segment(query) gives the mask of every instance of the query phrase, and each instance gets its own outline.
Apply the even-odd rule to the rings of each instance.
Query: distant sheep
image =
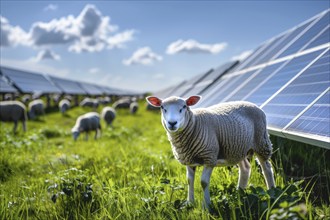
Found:
[[[130,113],[132,114],[136,114],[136,112],[137,112],[139,107],[137,102],[132,102],[130,105]]]
[[[147,97],[147,101],[153,106],[161,108],[162,122],[172,146],[172,150],[175,157],[180,163],[187,166],[188,190],[188,202],[194,202],[194,179],[196,166],[204,166],[201,179],[201,183],[204,193],[204,206],[208,209],[211,202],[209,191],[209,186],[211,174],[214,167],[219,166],[225,166],[238,164],[239,168],[239,177],[238,186],[242,188],[246,188],[250,174],[250,164],[247,158],[252,152],[256,153],[264,175],[266,182],[268,188],[275,187],[275,183],[271,164],[269,160],[272,154],[272,145],[266,127],[266,117],[264,113],[260,108],[253,104],[248,102],[234,102],[222,103],[208,108],[190,109],[190,106],[194,105],[200,100],[200,96],[192,96],[187,99],[176,97],[170,97],[163,100],[156,97]]]
[[[31,95],[27,94],[26,94],[24,95],[23,95],[21,99],[22,101],[25,105],[29,103],[27,102],[30,102],[31,98]]]
[[[88,140],[88,135],[89,131],[95,131],[95,135],[94,139],[96,139],[101,130],[100,119],[100,117],[98,113],[94,112],[91,112],[87,113],[78,117],[74,126],[71,131],[74,139],[76,141],[81,132],[85,132],[87,134],[86,135],[85,139]]]
[[[118,100],[113,104],[113,108],[118,109],[122,109],[124,108],[129,109],[131,102],[132,101],[128,98],[123,98]]]
[[[44,107],[44,103],[43,100],[39,99],[37,99],[32,101],[31,101],[28,106],[29,112],[28,111],[29,117],[30,119],[34,119],[38,116],[41,115],[45,115]]]
[[[22,121],[23,129],[25,132],[26,130],[26,128],[27,114],[25,105],[21,102],[17,101],[4,101],[0,102],[0,120],[6,122],[14,122],[14,126],[13,130],[15,134],[16,133],[17,125],[19,121]]]
[[[101,113],[101,118],[105,121],[108,126],[111,125],[114,120],[116,116],[116,110],[111,107],[104,107]]]
[[[59,109],[62,114],[66,114],[65,113],[70,107],[70,101],[66,99],[62,99],[59,103]]]
[[[90,107],[96,109],[99,105],[99,103],[97,99],[85,98],[80,102],[80,106],[83,107]]]
[[[100,104],[105,105],[110,103],[111,102],[111,98],[107,96],[103,97],[99,97],[98,100]]]

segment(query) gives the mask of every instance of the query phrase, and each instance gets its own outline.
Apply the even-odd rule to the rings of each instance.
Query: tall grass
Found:
[[[12,133],[12,124],[0,124],[0,219],[192,219],[303,219],[326,218],[330,211],[325,200],[319,202],[312,195],[317,183],[313,178],[300,181],[285,174],[285,170],[290,166],[280,150],[275,151],[274,165],[277,188],[267,191],[259,166],[252,160],[252,173],[247,190],[237,190],[238,167],[216,168],[211,179],[212,212],[204,211],[201,204],[203,196],[199,181],[196,181],[196,205],[186,207],[185,202],[187,194],[185,168],[174,159],[164,131],[161,126],[159,113],[145,111],[141,106],[137,115],[130,115],[126,110],[120,110],[112,128],[102,124],[103,129],[101,138],[95,141],[91,135],[88,142],[82,136],[75,143],[69,133],[77,116],[88,110],[80,108],[71,109],[65,117],[56,112],[51,112],[39,120],[28,122],[28,131],[24,134],[21,129],[16,137]],[[200,179],[201,169],[198,169],[196,179]],[[326,175],[320,171],[314,175]],[[321,167],[315,169],[321,171]]]

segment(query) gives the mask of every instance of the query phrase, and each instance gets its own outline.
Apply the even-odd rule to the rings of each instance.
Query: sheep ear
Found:
[[[186,99],[186,102],[187,106],[192,106],[198,103],[198,102],[201,98],[201,96],[190,96],[190,97]]]
[[[146,97],[147,102],[151,105],[155,107],[160,107],[162,103],[162,100],[156,97],[152,96],[147,96],[149,97]]]

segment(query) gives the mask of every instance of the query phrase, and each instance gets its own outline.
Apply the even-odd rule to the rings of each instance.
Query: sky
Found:
[[[140,92],[152,92],[160,90],[202,73],[234,59],[243,59],[262,43],[286,31],[329,8],[329,1],[180,1],[31,1],[1,0],[0,15],[1,32],[0,51],[0,64],[4,66],[53,75],[60,77],[93,83]]]

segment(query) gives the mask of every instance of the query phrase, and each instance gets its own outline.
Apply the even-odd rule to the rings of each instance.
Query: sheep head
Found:
[[[187,116],[188,116],[187,112],[189,112],[189,106],[192,106],[196,104],[201,98],[201,96],[190,96],[190,97],[186,99],[178,97],[172,96],[163,100],[157,97],[151,96],[150,96],[146,98],[146,99],[150,105],[161,108],[162,122],[163,125],[166,130],[170,133],[174,133],[183,129],[187,123]]]

